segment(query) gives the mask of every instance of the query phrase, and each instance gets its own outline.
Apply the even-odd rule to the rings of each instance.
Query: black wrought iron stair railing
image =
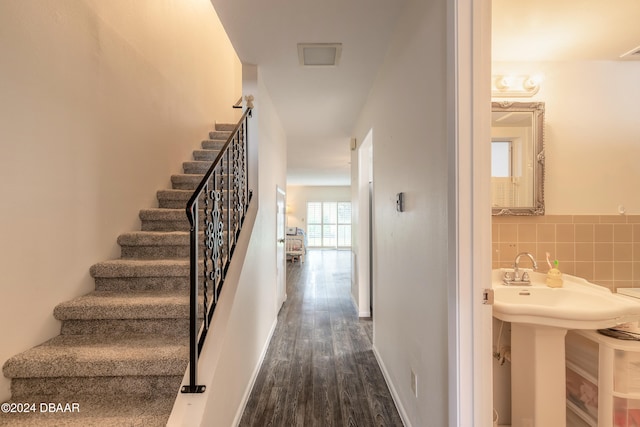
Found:
[[[206,386],[198,384],[197,371],[198,359],[213,317],[229,266],[252,196],[248,183],[248,123],[252,110],[249,105],[186,205],[186,212],[190,225],[190,313],[189,384],[182,386],[182,393],[203,393]],[[204,258],[199,260],[199,244],[204,246]],[[199,235],[200,215],[202,215],[204,232]],[[198,315],[201,306],[202,316]]]

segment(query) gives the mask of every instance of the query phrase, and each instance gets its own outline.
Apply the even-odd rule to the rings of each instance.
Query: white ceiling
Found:
[[[211,0],[241,61],[258,66],[287,135],[287,185],[346,185],[350,183],[349,144],[355,122],[369,92],[385,54],[398,12],[406,0],[270,0]],[[615,60],[623,53],[640,45],[640,0],[493,0],[493,61]],[[337,67],[317,68],[303,68],[298,64],[297,43],[343,43],[341,62]]]
[[[404,0],[325,0],[321,1],[301,0],[278,0],[268,1],[246,0],[211,0],[242,63],[259,65],[260,71],[287,135],[287,180],[289,185],[350,185],[350,141],[355,122],[369,92],[386,51],[395,20]],[[340,63],[337,67],[307,68],[298,65],[297,43],[343,43]]]
[[[617,60],[622,54],[640,46],[640,1],[634,0],[492,0],[492,61],[559,61],[592,60]]]

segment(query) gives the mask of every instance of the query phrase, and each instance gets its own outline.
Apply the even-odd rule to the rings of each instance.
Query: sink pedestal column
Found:
[[[516,323],[512,323],[511,335],[512,427],[559,427],[566,426],[566,388],[565,353],[565,337],[567,330],[562,328]]]

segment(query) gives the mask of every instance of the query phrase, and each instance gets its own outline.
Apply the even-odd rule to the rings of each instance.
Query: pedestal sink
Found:
[[[545,285],[546,274],[527,270],[531,280],[531,286],[506,286],[502,279],[507,269],[497,269],[493,271],[492,286],[494,293],[493,316],[511,323],[512,427],[561,427],[566,425],[566,409],[565,336],[568,329],[601,329],[640,319],[640,300],[612,293],[607,289],[577,277],[565,274],[563,288],[550,288]]]

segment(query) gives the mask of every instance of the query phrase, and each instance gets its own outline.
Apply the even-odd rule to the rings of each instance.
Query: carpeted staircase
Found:
[[[13,357],[4,364],[3,374],[12,380],[12,403],[35,405],[29,407],[30,413],[0,413],[0,426],[165,426],[188,363],[189,227],[185,212],[186,202],[219,152],[235,125],[216,125],[216,129],[202,144],[202,150],[194,150],[194,159],[183,164],[184,174],[171,176],[173,189],[158,191],[158,208],[140,210],[141,231],[126,233],[118,237],[122,258],[98,263],[89,269],[95,280],[95,291],[59,305],[54,310],[54,317],[62,321],[61,335]]]

